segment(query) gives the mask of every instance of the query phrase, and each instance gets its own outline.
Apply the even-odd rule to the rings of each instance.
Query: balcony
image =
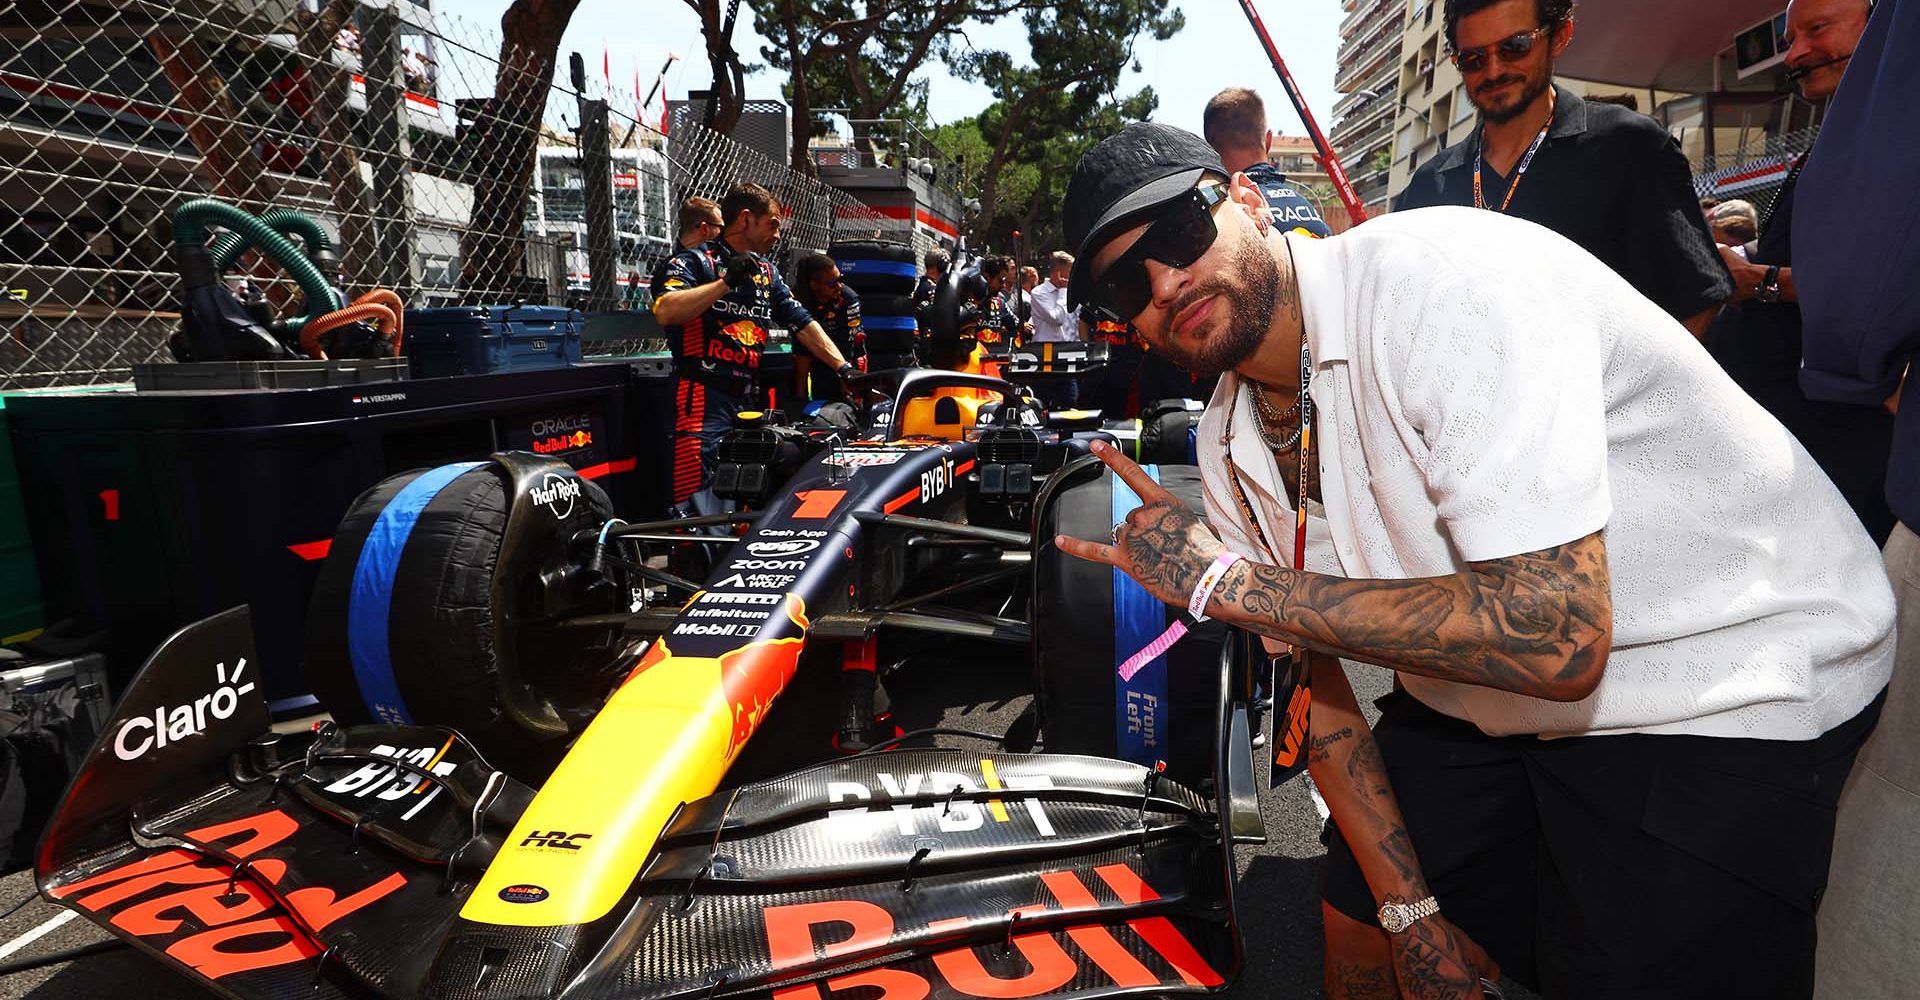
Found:
[[[1358,141],[1344,145],[1339,150],[1341,165],[1351,174],[1373,169],[1374,157],[1391,143],[1394,134],[1391,126],[1361,137]]]
[[[1336,91],[1347,91],[1373,70],[1382,59],[1390,59],[1397,54],[1401,43],[1401,33],[1391,31],[1360,50],[1359,56],[1351,61],[1343,60],[1337,63],[1335,86]]]
[[[1343,40],[1363,31],[1363,25],[1373,24],[1378,19],[1385,18],[1393,20],[1395,29],[1400,29],[1399,15],[1405,8],[1406,0],[1377,0],[1373,2],[1362,1],[1358,6],[1346,7],[1351,12],[1342,21],[1338,29],[1338,34]]]
[[[1334,125],[1330,138],[1336,146],[1343,146],[1362,134],[1370,127],[1383,119],[1391,120],[1396,104],[1394,97],[1383,95],[1377,98],[1363,99],[1354,105],[1358,110],[1352,111]]]
[[[1397,25],[1382,24],[1371,27],[1341,44],[1337,52],[1336,63],[1348,63],[1358,54],[1389,36],[1399,37],[1403,33]]]

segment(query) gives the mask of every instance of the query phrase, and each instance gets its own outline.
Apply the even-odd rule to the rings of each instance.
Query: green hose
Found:
[[[284,208],[270,208],[257,216],[260,222],[282,234],[299,236],[304,241],[304,251],[310,258],[332,252],[333,246],[330,237],[317,221],[301,212]],[[229,231],[215,237],[211,245],[211,252],[216,266],[223,271],[230,267],[250,244],[240,233]]]
[[[322,272],[283,235],[257,217],[238,208],[213,199],[195,198],[181,205],[174,212],[175,243],[182,246],[205,246],[210,226],[217,225],[239,234],[246,243],[259,249],[289,272],[304,293],[308,317],[316,317],[337,308],[334,294]]]

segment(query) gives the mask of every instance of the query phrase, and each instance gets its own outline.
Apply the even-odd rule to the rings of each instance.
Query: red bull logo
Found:
[[[725,326],[719,331],[720,335],[748,347],[756,347],[765,345],[768,339],[766,330],[755,322],[748,320],[741,320]]]
[[[789,620],[799,628],[800,634],[790,638],[755,642],[721,656],[721,686],[732,716],[726,758],[731,760],[765,718],[768,710],[795,673],[809,624],[802,599],[791,593],[785,596],[785,611]]]

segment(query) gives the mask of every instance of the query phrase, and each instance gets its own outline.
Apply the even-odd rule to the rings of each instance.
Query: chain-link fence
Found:
[[[1756,128],[1749,134],[1742,130],[1741,140],[1733,148],[1698,157],[1694,167],[1693,182],[1697,195],[1725,200],[1737,198],[1753,202],[1763,211],[1781,187],[1794,159],[1810,151],[1818,133],[1818,128],[1808,127],[1781,134],[1771,134]]]
[[[568,72],[521,46],[502,46],[501,31],[403,0],[363,7],[354,0],[8,0],[0,3],[0,188],[0,269],[8,296],[0,301],[0,389],[121,380],[135,363],[167,359],[182,290],[172,254],[174,209],[191,198],[212,196],[256,214],[278,207],[319,221],[349,298],[376,285],[393,288],[412,306],[530,300],[616,309],[643,304],[648,274],[674,247],[676,205],[688,194],[718,198],[736,180],[755,180],[776,192],[790,214],[779,256],[825,247],[837,231],[866,237],[898,226],[850,196],[695,123],[658,132],[659,110],[589,74],[582,94],[555,82]],[[234,262],[285,316],[301,309],[299,288],[276,267],[246,252]]]

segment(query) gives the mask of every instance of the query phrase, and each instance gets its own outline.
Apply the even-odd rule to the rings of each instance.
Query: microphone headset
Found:
[[[1790,69],[1783,75],[1788,82],[1796,82],[1813,72],[1824,67],[1849,60],[1853,53],[1846,53],[1821,62]]]

